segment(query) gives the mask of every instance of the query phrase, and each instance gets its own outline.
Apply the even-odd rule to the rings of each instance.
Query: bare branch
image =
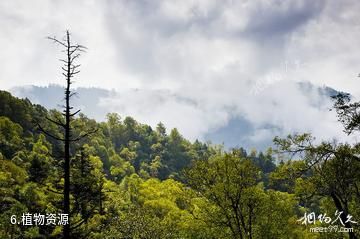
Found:
[[[46,187],[46,190],[54,193],[62,195],[64,193],[56,191],[50,188],[49,185],[48,185],[38,182],[38,184],[39,184]]]
[[[69,52],[70,56],[74,53],[78,51],[83,52],[85,52],[86,47],[79,45],[76,45],[68,47],[71,48],[75,48]]]
[[[77,111],[69,115],[72,117],[79,113],[81,110],[77,110]]]
[[[76,138],[75,139],[71,139],[71,141],[78,141],[88,136],[97,132],[99,130],[97,129],[94,129],[90,130],[87,132],[81,135],[80,135]]]
[[[79,56],[80,58],[80,54],[76,54],[76,55],[71,57],[70,62],[70,64],[72,64],[74,60],[78,58]]]
[[[59,61],[66,63],[64,64],[67,65],[68,63],[68,61],[63,59],[59,59]]]
[[[79,71],[72,71],[70,76],[72,77],[72,76],[77,74],[81,72]]]
[[[71,92],[69,95],[70,98],[75,95],[77,95],[77,92]]]
[[[67,47],[67,46],[64,42],[60,41],[57,39],[55,38],[57,37],[47,37],[47,39],[51,40],[55,43],[57,43],[65,47]]]
[[[59,120],[54,120],[46,116],[45,118],[49,121],[55,124],[64,128],[65,128],[66,125],[64,123],[57,121]]]
[[[72,224],[76,224],[76,223],[78,224],[71,227],[71,230],[73,230],[77,228],[83,224],[84,222],[85,224],[85,220],[81,219],[75,223]]]
[[[73,69],[77,68],[81,66],[81,64],[77,64],[79,65],[72,65],[71,68]]]
[[[65,141],[64,139],[53,135],[48,132],[42,128],[40,124],[38,122],[37,125],[40,131],[47,135],[48,136],[57,140],[61,141]]]

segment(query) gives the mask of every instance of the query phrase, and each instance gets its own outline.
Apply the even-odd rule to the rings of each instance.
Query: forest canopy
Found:
[[[71,123],[75,134],[79,134],[89,126],[99,129],[90,136],[72,143],[71,160],[70,206],[71,234],[73,238],[338,238],[339,232],[311,233],[308,227],[322,224],[319,220],[310,225],[298,221],[307,214],[325,215],[334,219],[336,212],[344,212],[335,225],[354,228],[353,233],[340,233],[356,239],[360,230],[356,222],[360,219],[359,202],[360,165],[358,145],[324,142],[318,146],[313,143],[311,135],[292,135],[284,139],[276,138],[275,143],[279,146],[274,150],[246,152],[242,147],[226,150],[221,146],[197,141],[191,142],[183,137],[177,129],[167,130],[161,122],[155,129],[130,117],[123,118],[115,113],[108,114],[106,122],[97,122],[80,113]],[[0,187],[1,201],[0,234],[2,238],[62,238],[62,225],[14,225],[10,219],[13,214],[18,221],[26,213],[62,213],[62,190],[64,186],[61,155],[63,144],[41,132],[36,126],[37,122],[42,122],[44,128],[53,135],[61,135],[61,127],[45,120],[49,117],[61,119],[62,115],[58,110],[48,110],[27,100],[14,97],[9,92],[0,91]],[[349,103],[344,101],[341,107]],[[338,104],[336,110],[342,110]]]

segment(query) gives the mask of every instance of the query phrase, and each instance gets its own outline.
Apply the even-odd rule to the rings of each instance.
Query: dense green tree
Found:
[[[303,134],[301,135],[290,135],[284,139],[276,138],[274,140],[278,147],[279,151],[299,155],[304,161],[305,166],[298,170],[298,175],[311,174],[306,177],[297,179],[295,186],[296,191],[309,199],[313,199],[315,195],[322,197],[323,201],[332,201],[332,207],[326,207],[335,209],[341,213],[340,217],[346,228],[353,228],[355,231],[349,230],[349,239],[358,238],[359,234],[359,230],[358,223],[347,219],[351,216],[355,216],[355,218],[360,218],[358,206],[360,201],[359,186],[360,188],[360,160],[359,156],[360,145],[356,143],[352,145],[347,143],[327,142],[322,141],[319,145],[314,143],[314,138],[309,134]],[[332,98],[335,98],[334,108],[337,112],[338,120],[343,124],[345,133],[350,134],[358,132],[360,128],[359,102],[351,102],[350,94],[340,93]]]
[[[228,150],[221,146],[198,141],[189,142],[175,128],[167,133],[164,125],[159,123],[155,130],[129,117],[123,118],[116,114],[109,114],[106,122],[97,122],[80,114],[72,120],[72,135],[83,135],[89,127],[98,129],[91,136],[72,142],[70,168],[71,183],[70,192],[70,204],[73,236],[77,238],[263,238],[338,238],[339,234],[318,234],[309,232],[309,226],[302,226],[297,220],[307,212],[327,212],[332,215],[336,210],[346,211],[356,222],[360,217],[359,206],[359,145],[324,143],[315,145],[310,135],[277,139],[278,151],[288,152],[277,157],[269,150],[264,153],[254,150],[248,154],[243,148]],[[62,231],[61,225],[25,226],[11,224],[10,217],[15,214],[19,219],[23,213],[57,213],[62,211],[63,205],[62,191],[64,186],[63,161],[58,159],[63,154],[64,142],[55,140],[49,136],[33,129],[34,122],[41,122],[44,129],[53,136],[62,137],[62,127],[45,119],[64,120],[62,113],[56,110],[49,111],[26,100],[21,100],[1,91],[0,98],[8,105],[1,108],[0,127],[0,238],[60,238]],[[297,158],[289,160],[291,152],[299,153]],[[357,234],[357,224],[351,224]],[[16,107],[24,113],[16,114]]]
[[[103,166],[101,160],[97,157],[90,154],[90,150],[88,145],[84,145],[80,151],[72,161],[72,169],[71,174],[72,182],[71,186],[72,204],[72,209],[71,214],[78,220],[73,222],[72,229],[73,236],[77,238],[87,238],[89,231],[89,221],[98,214],[102,215],[104,212],[103,203],[105,199],[104,187],[105,179],[103,172]],[[96,231],[96,228],[92,229]]]
[[[261,195],[264,191],[257,186],[259,179],[259,171],[250,160],[238,157],[236,154],[226,154],[213,157],[208,160],[200,160],[195,162],[194,165],[187,173],[189,180],[189,184],[211,202],[214,206],[208,208],[204,208],[209,214],[207,217],[210,223],[214,225],[228,228],[233,238],[253,238],[253,227],[257,220],[256,216],[261,204]]]
[[[10,119],[6,117],[0,116],[0,142],[1,152],[5,158],[11,159],[17,151],[19,151],[24,146],[23,143],[24,143],[22,137],[23,130],[21,126],[19,124],[13,123]]]

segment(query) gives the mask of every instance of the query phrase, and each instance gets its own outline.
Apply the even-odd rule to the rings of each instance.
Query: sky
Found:
[[[100,106],[123,115],[130,115],[141,122],[155,126],[160,120],[170,128],[176,127],[189,139],[204,139],[207,134],[225,127],[235,119],[242,119],[251,124],[252,131],[245,138],[255,144],[275,136],[298,132],[310,132],[320,139],[347,139],[333,112],[329,111],[332,102],[315,88],[299,87],[299,82],[306,82],[318,87],[328,86],[338,90],[351,93],[355,99],[360,98],[359,78],[360,66],[360,2],[356,0],[288,0],[238,0],[162,0],[52,1],[38,0],[32,1],[2,0],[0,4],[1,33],[0,38],[1,51],[0,58],[0,89],[10,90],[15,87],[27,85],[45,86],[49,84],[64,84],[60,69],[61,48],[49,41],[46,37],[55,36],[61,39],[68,28],[72,34],[72,40],[89,48],[79,60],[81,72],[75,80],[75,87],[96,87],[114,90],[112,94],[99,100]]]

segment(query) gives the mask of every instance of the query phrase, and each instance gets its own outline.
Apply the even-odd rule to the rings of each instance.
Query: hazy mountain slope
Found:
[[[240,146],[247,149],[256,148],[262,150],[272,145],[271,140],[273,136],[281,134],[282,130],[279,126],[268,124],[256,128],[253,123],[243,117],[236,116],[229,119],[226,125],[221,127],[210,129],[201,137],[204,140],[219,144],[223,144],[227,147],[233,147]],[[109,99],[114,95],[119,94],[119,92],[98,88],[86,88],[80,87],[76,89],[78,95],[73,98],[74,107],[82,109],[83,113],[90,117],[101,121],[105,120],[106,116],[110,111],[102,101],[104,99]],[[48,87],[30,86],[12,88],[11,92],[16,96],[23,98],[28,97],[33,103],[38,103],[49,109],[54,108],[58,109],[62,103],[63,93],[63,88],[58,85],[49,85]],[[310,83],[298,83],[299,89],[304,92],[314,91],[318,94],[327,98],[333,96],[339,92],[329,87],[319,87],[315,86]],[[156,91],[156,96],[163,98],[163,100],[170,96],[169,92],[161,91]],[[318,97],[320,100],[312,102],[314,107],[320,107],[322,103],[321,101],[322,97]],[[187,100],[179,96],[170,95],[178,102]],[[125,116],[123,112],[118,112],[121,116]],[[135,89],[132,91],[139,91]]]
[[[12,94],[18,97],[23,98],[28,98],[34,103],[40,104],[49,109],[54,109],[52,108],[60,109],[61,105],[64,103],[63,98],[63,87],[56,85],[49,85],[48,87],[30,86],[20,87],[16,87],[10,90]],[[107,90],[98,88],[84,88],[80,87],[76,89],[77,94],[72,98],[72,100],[74,107],[81,109],[84,114],[91,118],[98,120],[104,120],[108,112],[106,108],[99,106],[99,102],[101,98],[110,96],[111,92]]]

